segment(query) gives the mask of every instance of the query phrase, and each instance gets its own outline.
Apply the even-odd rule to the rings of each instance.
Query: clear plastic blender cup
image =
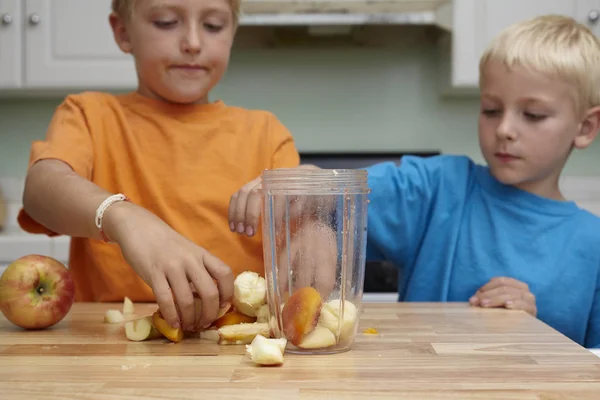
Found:
[[[270,327],[273,337],[287,339],[286,352],[320,354],[337,353],[349,350],[353,345],[362,309],[362,303],[365,263],[368,195],[367,172],[363,170],[297,169],[264,170],[262,177],[262,227],[267,295],[270,312]]]

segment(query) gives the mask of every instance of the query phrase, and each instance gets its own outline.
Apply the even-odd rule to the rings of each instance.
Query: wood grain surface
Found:
[[[244,346],[221,346],[198,339],[188,339],[175,345],[163,339],[146,342],[130,342],[125,337],[122,325],[105,324],[102,319],[107,308],[121,308],[122,304],[94,304],[76,303],[67,317],[53,328],[43,331],[22,331],[0,316],[0,398],[9,400],[32,399],[100,399],[104,400],[139,399],[285,399],[484,399],[555,400],[600,398],[600,359],[533,317],[518,311],[473,308],[461,303],[432,304],[422,303],[365,304],[359,330],[375,328],[379,334],[368,335],[359,333],[353,350],[337,355],[310,356],[286,354],[283,367],[256,367],[246,354]],[[152,304],[136,304],[136,317],[151,314],[157,307]]]

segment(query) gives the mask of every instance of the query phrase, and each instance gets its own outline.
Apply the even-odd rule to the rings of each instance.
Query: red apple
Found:
[[[18,326],[27,329],[42,329],[47,328],[61,321],[69,311],[74,301],[75,293],[75,285],[68,268],[58,261],[50,257],[39,255],[29,255],[18,259],[9,265],[0,278],[0,310],[9,321]]]

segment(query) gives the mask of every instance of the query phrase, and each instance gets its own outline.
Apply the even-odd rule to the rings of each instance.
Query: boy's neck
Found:
[[[209,99],[208,94],[191,103],[176,103],[169,100],[159,95],[148,88],[141,86],[137,88],[137,93],[141,96],[166,103],[175,106],[180,105],[184,106],[195,105],[203,105],[209,103]]]
[[[542,180],[536,181],[531,181],[513,185],[515,187],[519,189],[536,195],[542,197],[558,201],[566,201],[559,187],[559,176],[553,176]]]

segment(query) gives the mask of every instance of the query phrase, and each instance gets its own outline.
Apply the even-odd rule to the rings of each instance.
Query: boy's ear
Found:
[[[574,147],[581,149],[588,147],[592,143],[596,137],[600,128],[600,106],[598,107],[594,107],[590,109],[585,113],[584,118],[581,123],[580,131],[574,141]]]
[[[131,53],[132,47],[130,39],[127,30],[125,22],[118,15],[113,12],[109,16],[109,22],[113,31],[115,41],[121,50],[125,53]]]

